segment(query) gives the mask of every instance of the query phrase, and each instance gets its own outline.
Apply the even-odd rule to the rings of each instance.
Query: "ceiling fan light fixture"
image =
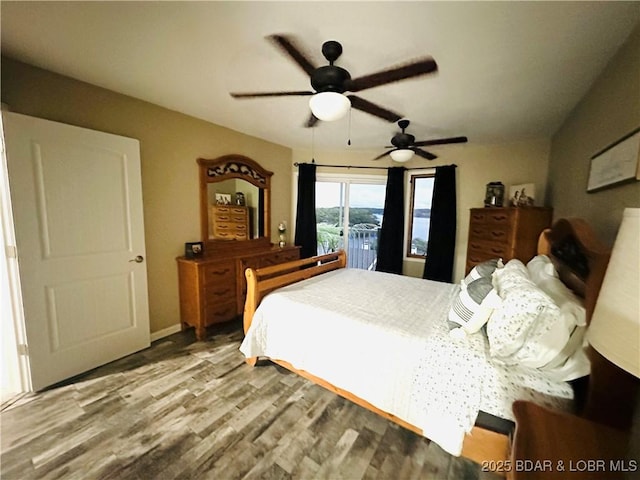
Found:
[[[390,155],[393,161],[401,163],[407,162],[412,158],[414,154],[413,150],[409,149],[398,149],[390,152]]]
[[[309,105],[312,112],[317,118],[323,121],[334,121],[344,117],[351,107],[351,102],[345,95],[335,92],[321,92],[312,96],[309,102]]]

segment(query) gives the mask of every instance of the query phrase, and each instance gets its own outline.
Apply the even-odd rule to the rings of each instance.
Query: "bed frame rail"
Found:
[[[247,292],[244,311],[243,324],[245,334],[250,326],[256,309],[263,297],[268,293],[278,288],[334,270],[346,267],[346,253],[341,249],[340,251],[284,263],[259,269],[247,268],[245,274],[247,285]]]

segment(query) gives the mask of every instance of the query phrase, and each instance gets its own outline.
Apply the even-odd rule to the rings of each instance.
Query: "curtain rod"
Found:
[[[363,166],[339,165],[318,164],[314,162],[310,163],[312,164],[321,167],[346,168],[351,169],[351,168],[358,169],[380,169],[385,170],[391,167],[385,167]],[[423,170],[429,168],[438,168],[436,167],[414,167],[412,168],[406,168],[406,170]],[[294,162],[294,166],[298,166],[302,163]],[[450,166],[458,168],[456,164],[449,165]],[[441,166],[448,166],[446,165],[438,165]],[[306,164],[304,161],[302,164]]]

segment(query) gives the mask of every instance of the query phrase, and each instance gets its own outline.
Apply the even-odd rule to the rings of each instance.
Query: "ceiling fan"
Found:
[[[391,140],[392,146],[385,147],[392,149],[374,158],[374,160],[378,160],[388,155],[390,155],[394,161],[401,162],[405,162],[412,158],[414,153],[428,160],[435,160],[437,156],[419,147],[428,146],[462,143],[467,143],[467,137],[463,136],[439,139],[420,141],[415,141],[415,136],[405,133],[405,129],[410,125],[410,120],[400,120],[398,123],[403,132],[396,133]]]
[[[231,93],[233,98],[245,98],[287,96],[312,96],[310,103],[312,113],[305,126],[312,127],[320,120],[333,121],[346,114],[349,106],[391,122],[397,122],[403,116],[386,109],[355,95],[342,95],[346,92],[356,92],[386,84],[435,72],[438,66],[432,57],[427,57],[371,74],[352,79],[348,71],[333,64],[343,52],[341,43],[333,40],[325,42],[322,46],[322,53],[330,65],[317,67],[305,56],[290,37],[283,35],[272,35],[267,38],[286,53],[310,76],[312,91],[298,91]]]

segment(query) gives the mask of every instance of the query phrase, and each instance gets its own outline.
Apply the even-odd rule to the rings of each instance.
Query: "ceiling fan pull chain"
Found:
[[[350,106],[348,114],[349,115],[348,122],[348,140],[347,145],[350,146],[351,144],[350,136],[351,132],[351,117],[352,109]]]

